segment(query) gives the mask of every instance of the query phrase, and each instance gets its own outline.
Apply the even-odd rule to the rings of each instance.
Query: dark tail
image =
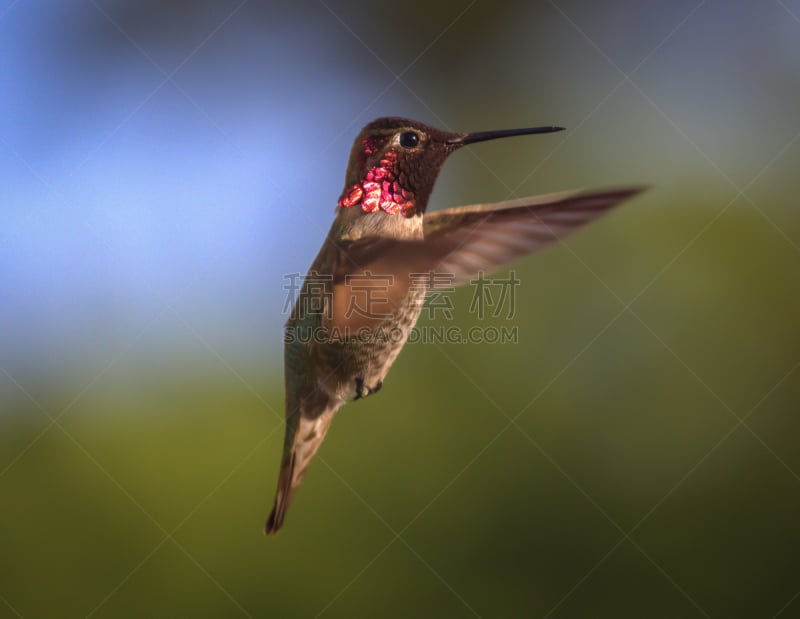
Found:
[[[283,459],[279,476],[274,506],[265,525],[265,535],[274,534],[282,527],[286,512],[297,488],[301,482],[310,462],[324,439],[334,415],[341,404],[327,401],[312,412],[298,411],[293,415],[288,415],[286,421],[286,434]]]
[[[295,453],[293,449],[289,454],[288,461],[284,462],[281,468],[274,505],[266,523],[265,530],[266,535],[277,533],[283,524],[284,518],[293,494],[293,488],[292,481],[294,474]]]

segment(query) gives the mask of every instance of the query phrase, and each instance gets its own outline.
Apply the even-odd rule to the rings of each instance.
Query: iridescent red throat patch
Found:
[[[371,167],[364,175],[361,181],[345,189],[338,202],[339,207],[348,208],[360,204],[363,211],[369,213],[381,210],[391,215],[398,214],[409,216],[413,214],[415,206],[413,193],[402,187],[398,180],[397,165],[397,154],[390,149],[376,165]],[[364,139],[364,144],[362,172],[366,166],[366,158],[382,146],[373,139]]]

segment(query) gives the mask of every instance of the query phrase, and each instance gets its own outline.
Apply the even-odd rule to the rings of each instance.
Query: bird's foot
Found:
[[[382,381],[379,381],[374,387],[370,387],[366,386],[363,377],[357,377],[355,383],[355,395],[354,400],[357,400],[377,392],[381,389],[382,385]]]

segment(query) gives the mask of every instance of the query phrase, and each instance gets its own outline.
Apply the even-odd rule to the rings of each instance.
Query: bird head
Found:
[[[469,133],[455,133],[443,131],[412,120],[394,117],[379,118],[365,126],[356,139],[352,148],[345,178],[345,187],[338,202],[340,208],[358,208],[365,213],[379,212],[407,217],[423,214],[442,165],[450,153],[467,144],[504,137],[527,134],[560,131],[561,127],[541,127]]]

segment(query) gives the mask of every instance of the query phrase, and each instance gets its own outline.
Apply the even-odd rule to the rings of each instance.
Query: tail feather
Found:
[[[279,476],[274,506],[265,525],[265,534],[275,534],[282,527],[286,512],[297,488],[300,484],[311,460],[319,448],[328,430],[334,415],[339,406],[328,402],[312,416],[299,411],[294,415],[286,416],[286,438],[281,469]]]
[[[293,494],[293,487],[292,482],[294,474],[295,453],[293,449],[289,454],[288,461],[282,465],[279,477],[274,506],[270,514],[265,527],[265,534],[272,534],[277,532],[281,528],[287,510]]]

